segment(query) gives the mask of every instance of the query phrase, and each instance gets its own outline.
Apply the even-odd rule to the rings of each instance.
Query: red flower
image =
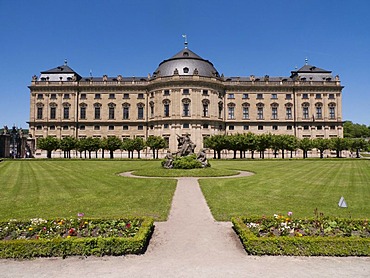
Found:
[[[131,224],[129,223],[127,223],[126,225],[126,229],[127,227],[128,229],[131,228]]]
[[[76,228],[70,228],[68,232],[69,235],[75,235],[76,230],[74,229]]]

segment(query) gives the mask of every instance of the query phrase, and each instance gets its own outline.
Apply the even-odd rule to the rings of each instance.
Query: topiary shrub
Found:
[[[196,155],[195,154],[187,156],[179,157],[178,157],[174,159],[173,166],[174,169],[188,169],[203,168],[201,162],[196,159]]]

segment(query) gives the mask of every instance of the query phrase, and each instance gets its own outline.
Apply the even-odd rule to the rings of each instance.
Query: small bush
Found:
[[[189,169],[202,168],[202,166],[201,162],[196,159],[196,155],[195,154],[187,156],[179,157],[178,157],[174,159],[173,166],[174,169]]]

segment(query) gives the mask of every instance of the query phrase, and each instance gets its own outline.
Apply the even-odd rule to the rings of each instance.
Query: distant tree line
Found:
[[[74,150],[80,153],[79,154],[80,158],[92,158],[93,153],[97,159],[98,155],[98,151],[102,149],[102,158],[104,158],[104,151],[109,151],[109,158],[113,158],[114,151],[121,150],[128,151],[129,158],[133,158],[136,150],[139,159],[141,151],[147,147],[149,147],[153,153],[153,158],[158,158],[158,152],[159,150],[167,147],[167,143],[162,136],[149,136],[146,141],[142,137],[137,137],[133,139],[128,138],[123,140],[114,136],[105,138],[89,137],[76,139],[76,138],[68,136],[61,139],[49,136],[44,138],[39,138],[37,142],[37,146],[39,149],[46,150],[48,159],[52,157],[52,152],[59,149],[64,152],[64,158],[71,158],[71,152]]]
[[[299,149],[303,151],[303,158],[308,158],[308,150],[317,149],[320,153],[320,158],[324,158],[324,151],[327,150],[335,151],[338,158],[342,156],[342,151],[347,150],[354,151],[359,159],[361,150],[367,150],[369,146],[368,142],[362,138],[351,139],[347,138],[332,138],[328,139],[320,138],[313,139],[307,138],[299,139],[291,135],[284,135],[264,134],[258,135],[251,133],[247,133],[245,134],[223,135],[215,135],[205,138],[204,144],[206,148],[209,148],[213,150],[215,159],[221,159],[221,152],[224,150],[233,151],[233,158],[237,159],[237,153],[239,153],[239,158],[246,158],[246,153],[250,152],[250,158],[255,159],[255,153],[259,153],[259,158],[265,158],[265,153],[268,149],[272,150],[275,158],[280,154],[284,160],[286,153],[290,153],[290,157],[293,157],[293,152]]]
[[[343,126],[344,132],[344,137],[347,138],[370,138],[370,126],[367,126],[363,124],[352,123],[351,121],[345,121]]]

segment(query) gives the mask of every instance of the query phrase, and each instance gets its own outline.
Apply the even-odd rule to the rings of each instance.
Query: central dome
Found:
[[[158,77],[171,76],[175,74],[182,75],[196,75],[210,77],[220,77],[217,71],[214,67],[212,63],[207,60],[205,60],[187,48],[185,48],[175,55],[169,59],[165,60],[159,64],[159,66],[153,74],[154,78]]]

